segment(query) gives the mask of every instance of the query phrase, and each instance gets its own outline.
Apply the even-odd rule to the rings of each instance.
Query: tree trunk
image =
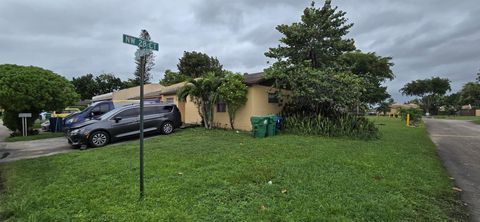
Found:
[[[235,113],[228,112],[229,116],[230,125],[232,130],[234,130],[234,123]]]

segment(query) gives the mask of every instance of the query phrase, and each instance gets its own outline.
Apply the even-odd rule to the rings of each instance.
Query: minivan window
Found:
[[[109,108],[109,104],[102,104],[98,106],[93,109],[92,112],[95,116],[100,115],[101,115],[108,112],[110,110]]]
[[[159,106],[157,107],[156,107],[159,113],[168,113],[172,111],[173,107],[174,106]]]
[[[129,109],[122,111],[116,115],[114,116],[117,117],[121,117],[122,119],[136,117],[139,115],[139,108],[131,108],[133,109]]]
[[[173,107],[174,106],[154,106],[150,107],[145,107],[144,114],[147,115],[160,114],[164,113],[168,113],[172,111]]]
[[[144,115],[149,115],[158,114],[159,112],[157,111],[157,107],[146,107],[145,106]]]

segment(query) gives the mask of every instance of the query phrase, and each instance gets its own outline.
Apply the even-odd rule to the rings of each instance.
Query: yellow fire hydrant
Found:
[[[406,121],[406,125],[409,126],[410,126],[410,114],[407,114]]]

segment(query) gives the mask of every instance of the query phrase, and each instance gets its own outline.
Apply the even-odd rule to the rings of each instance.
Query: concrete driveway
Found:
[[[430,119],[424,119],[430,136],[432,140],[437,146],[439,155],[443,161],[446,168],[450,176],[454,178],[457,185],[463,190],[461,194],[462,200],[467,203],[470,210],[472,221],[480,221],[480,126],[468,121],[456,120]]]
[[[75,151],[67,142],[64,137],[29,141],[13,142],[3,142],[4,138],[8,137],[10,132],[3,124],[0,120],[0,163],[13,161],[23,159],[37,158],[35,157],[54,155],[54,154],[63,153]]]

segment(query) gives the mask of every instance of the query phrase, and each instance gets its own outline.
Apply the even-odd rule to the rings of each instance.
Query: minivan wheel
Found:
[[[95,131],[97,132],[93,132],[90,136],[89,141],[90,146],[95,147],[101,147],[106,145],[109,141],[109,134],[104,131]]]
[[[166,122],[162,124],[161,129],[160,129],[162,134],[169,134],[173,132],[174,128],[173,124],[170,122]]]

